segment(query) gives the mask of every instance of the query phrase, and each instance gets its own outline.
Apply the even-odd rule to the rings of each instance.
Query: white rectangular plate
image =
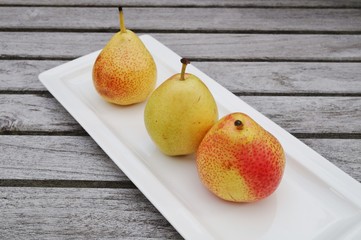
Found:
[[[117,106],[104,102],[96,92],[92,82],[92,66],[99,52],[98,51],[39,74],[39,79],[53,95],[72,115],[117,165],[180,233],[186,239],[325,239],[361,239],[361,184],[332,164],[270,120],[244,102],[193,66],[188,66],[187,71],[196,75],[203,80],[215,97],[219,109],[220,117],[232,112],[245,112],[280,140],[286,152],[287,160],[284,178],[276,192],[264,200],[250,204],[238,204],[226,202],[217,198],[205,189],[198,178],[194,155],[174,158],[163,155],[155,146],[148,136],[143,121],[144,103],[126,107]],[[155,59],[158,71],[157,86],[170,76],[180,71],[180,57],[148,34],[140,37]]]

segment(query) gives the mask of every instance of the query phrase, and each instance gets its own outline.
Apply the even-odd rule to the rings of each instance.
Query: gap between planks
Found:
[[[80,131],[0,131],[0,137],[1,135],[8,136],[89,136],[87,132],[84,130],[85,131],[78,130]],[[308,132],[300,133],[290,132],[293,136],[299,139],[305,139],[309,138],[320,139],[361,139],[361,133],[350,133],[344,132],[334,133],[330,132],[326,133],[306,133]]]
[[[50,8],[48,7],[69,8],[112,8],[120,6],[128,8],[218,8],[222,9],[226,8],[249,9],[360,9],[361,5],[348,5],[324,6],[318,5],[320,6],[294,5],[274,5],[276,6],[266,5],[245,4],[243,5],[231,4],[217,5],[207,4],[203,5],[189,4],[182,4],[184,5],[176,4],[161,5],[139,4],[124,3],[122,4],[108,4],[104,5],[88,4],[60,4],[56,5],[52,4],[29,4],[25,3],[21,4],[5,3],[0,3],[0,7],[22,7],[33,8],[38,7]]]
[[[330,59],[316,58],[312,59],[306,58],[302,59],[300,58],[296,59],[288,58],[290,59],[282,58],[273,58],[269,57],[259,58],[205,58],[195,58],[189,57],[188,59],[193,62],[284,62],[307,63],[361,63],[361,59]],[[45,56],[26,56],[16,55],[0,54],[0,60],[28,60],[51,61],[70,61],[82,56],[66,57],[68,56],[57,56],[53,57]]]
[[[281,96],[302,97],[361,97],[361,92],[350,92],[334,93],[324,92],[326,93],[318,92],[233,92],[233,94],[240,97],[245,96]],[[0,94],[5,95],[15,95],[19,94],[26,95],[36,95],[38,96],[51,97],[52,99],[52,95],[46,90],[0,90]]]
[[[284,34],[303,35],[361,35],[361,30],[244,30],[231,30],[223,29],[225,30],[209,29],[198,29],[194,30],[188,29],[153,29],[149,28],[145,29],[139,28],[132,28],[132,32],[133,31],[140,34],[153,33],[187,33],[192,34],[196,33],[207,34],[275,34],[280,35]],[[0,32],[46,32],[53,33],[55,32],[60,33],[64,32],[65,33],[71,32],[80,33],[115,33],[120,29],[116,28],[95,28],[91,29],[87,28],[53,28],[24,27],[4,27],[0,29]]]
[[[113,188],[132,189],[136,189],[136,186],[130,181],[107,181],[85,180],[35,180],[13,179],[0,179],[0,187],[38,187],[42,188],[46,187],[51,188]]]

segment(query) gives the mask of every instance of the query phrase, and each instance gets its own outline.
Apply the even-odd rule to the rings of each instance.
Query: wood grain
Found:
[[[356,95],[361,94],[361,86],[360,75],[361,63],[308,63],[302,62],[298,63],[282,62],[193,62],[191,63],[231,91],[240,94],[276,94],[283,95],[287,94],[324,95]],[[44,71],[64,63],[67,61],[7,60],[0,60],[0,91],[7,92],[16,92],[47,91],[38,78],[38,74]]]
[[[303,35],[283,34],[279,35],[267,34],[171,34],[164,34],[158,33],[151,35],[180,55],[198,60],[227,61],[320,61],[361,61],[361,35]],[[56,32],[52,33],[42,32],[0,32],[0,59],[17,59],[21,58],[30,59],[53,59],[60,60],[64,59],[69,60],[92,52],[103,48],[113,34],[111,33],[80,33],[70,32],[62,33]]]
[[[240,98],[249,104],[288,131],[294,134],[311,133],[315,134],[330,133],[353,133],[357,134],[361,132],[361,98],[357,97],[288,97],[268,96],[264,97],[242,96]]]
[[[316,134],[361,134],[361,97],[301,97],[259,96],[241,96],[240,98],[293,134],[311,133]],[[0,96],[0,131],[10,133],[27,131],[44,132],[83,132],[81,127],[56,100],[48,96],[25,94],[4,94]]]
[[[0,152],[7,157],[1,160],[0,175],[2,179],[16,179],[39,180],[71,180],[102,181],[130,181],[116,166],[112,161],[89,136],[0,136]]]
[[[186,0],[181,1],[175,0],[155,0],[151,1],[145,0],[124,0],[120,2],[124,6],[170,6],[174,7],[178,6],[189,7],[207,6],[216,7],[354,7],[352,8],[361,7],[360,1],[356,0],[329,1],[321,0],[301,0],[297,1],[291,0],[224,0],[220,1],[212,0],[204,0],[200,1]],[[119,6],[119,0],[104,0],[100,1],[88,0],[80,0],[76,1],[68,0],[60,0],[56,1],[48,0],[29,0],[25,1],[21,0],[0,0],[0,5],[14,5],[31,6],[35,5],[52,6],[62,5],[71,6]]]
[[[66,61],[44,61],[22,60],[0,60],[0,91],[16,91],[20,92],[29,91],[45,91],[46,89],[38,79],[38,75],[42,72],[62,64]]]
[[[182,239],[178,233],[148,200],[136,189],[88,189],[66,188],[24,188],[0,187],[0,207],[1,211],[0,226],[0,239],[7,239],[118,239]]]
[[[60,132],[67,131],[84,132],[82,128],[60,104],[53,98],[46,95],[8,95],[4,94],[0,96],[0,132],[33,131],[41,131]]]
[[[350,175],[355,179],[361,183],[361,139],[300,139],[305,143],[327,159],[342,170]]]
[[[89,136],[12,136],[0,135],[0,152],[6,157],[0,161],[0,175],[2,179],[16,180],[20,179],[25,180],[29,180],[74,181],[74,185],[77,185],[77,181],[129,181],[122,171],[118,169],[113,162],[97,145]],[[357,180],[361,183],[361,139],[300,139],[323,156]]]
[[[302,62],[298,63],[286,62],[193,62],[194,65],[232,92],[240,94],[268,94],[281,95],[285,94],[294,95],[300,94],[311,95],[354,94],[356,95],[361,93],[360,71],[361,67],[361,63],[308,63]]]
[[[243,60],[258,61],[262,60],[277,61],[359,61],[361,54],[361,35],[296,35],[284,34],[280,35],[274,34],[234,34],[230,35],[222,34],[196,34],[192,35],[186,34],[155,34],[153,35],[166,45],[182,56],[189,56],[199,59],[208,59]]]
[[[213,8],[128,8],[124,10],[127,27],[135,30],[168,31],[177,32],[181,31],[204,32],[303,32],[361,32],[361,9],[298,9],[284,8],[286,9],[268,8],[264,9],[260,8],[253,9],[231,8],[225,8],[221,9]],[[0,7],[0,27],[4,30],[12,29],[61,30],[71,29],[79,31],[81,30],[104,31],[119,31],[118,9],[116,7],[112,8],[99,8],[41,7],[34,8],[24,7]]]

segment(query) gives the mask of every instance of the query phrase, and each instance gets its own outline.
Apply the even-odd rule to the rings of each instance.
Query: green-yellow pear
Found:
[[[165,154],[170,156],[185,155],[195,152],[202,139],[206,133],[218,119],[218,111],[217,106],[212,94],[207,87],[199,78],[194,75],[189,73],[185,73],[186,65],[190,62],[182,58],[182,69],[181,73],[175,74],[165,81],[151,94],[145,107],[144,118],[146,128],[151,138],[161,151]]]
[[[120,24],[121,30],[114,35],[100,53],[95,62],[93,68],[93,82],[96,90],[105,100],[111,103],[122,105],[128,105],[144,101],[155,88],[157,73],[156,65],[152,56],[145,46],[135,33],[130,30],[125,28],[123,12],[121,7],[119,7]]]

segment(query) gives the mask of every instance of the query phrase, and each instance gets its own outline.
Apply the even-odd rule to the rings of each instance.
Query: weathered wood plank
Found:
[[[100,181],[128,181],[128,179],[89,136],[0,136],[0,151],[3,157],[0,162],[0,173],[1,179],[20,179],[43,180],[82,180],[91,181],[95,180]]]
[[[158,39],[172,49],[183,56],[190,56],[196,58],[201,59],[252,60],[271,60],[281,61],[285,60],[306,61],[359,61],[361,54],[361,35],[294,35],[284,34],[280,35],[266,34],[234,34],[230,35],[216,34],[154,34],[154,37]]]
[[[357,97],[280,97],[276,96],[264,97],[243,96],[240,98],[288,131],[295,134],[298,133],[316,134],[329,133],[360,133],[361,127],[361,98]]]
[[[38,78],[39,73],[57,66],[61,64],[65,63],[65,61],[45,61],[23,60],[0,60],[0,91],[42,91],[46,89],[41,83]]]
[[[53,131],[57,132],[70,131],[83,132],[82,128],[64,108],[53,98],[48,96],[34,95],[19,95],[16,94],[12,95],[0,95],[0,132],[33,131]]]
[[[277,123],[288,131],[295,134],[307,133],[320,134],[361,134],[361,97],[290,97],[268,96],[241,96],[242,99]],[[0,97],[0,132],[6,132],[39,131],[43,132],[82,131],[80,126],[55,99],[47,96],[35,95],[2,94]]]
[[[360,78],[361,70],[361,63],[315,63],[263,62],[195,62],[191,63],[231,91],[243,94],[303,94],[307,95],[328,94],[361,94],[361,83]],[[46,91],[45,87],[41,84],[37,77],[39,73],[64,63],[67,61],[7,60],[0,60],[0,91],[9,91],[13,92],[20,91]]]
[[[361,139],[300,139],[309,146],[327,159],[335,165],[361,183]]]
[[[89,189],[67,188],[22,188],[0,187],[0,207],[1,211],[0,226],[0,239],[69,239],[116,239],[183,239],[180,235],[147,199],[136,189]]]
[[[232,92],[243,94],[297,94],[313,95],[322,94],[361,94],[361,83],[360,78],[361,70],[361,63],[319,63],[267,62],[193,62],[194,65]]]
[[[0,151],[3,157],[0,163],[0,173],[1,179],[45,180],[109,181],[128,181],[128,178],[114,164],[89,136],[2,136],[0,134]],[[357,180],[361,182],[361,139],[300,139],[305,143],[337,166]]]
[[[185,0],[181,1],[175,0],[155,0],[151,1],[145,0],[124,0],[120,2],[124,6],[201,6],[224,7],[361,7],[361,2],[357,0],[330,1],[320,0],[301,0],[297,1],[291,0],[225,0],[221,1],[209,0],[196,1],[192,0]],[[29,6],[34,5],[55,6],[59,5],[74,6],[119,6],[119,0],[104,0],[100,1],[88,0],[77,0],[79,1],[65,0],[56,1],[50,0],[29,0],[25,1],[21,0],[0,0],[0,5],[16,5]]]
[[[199,60],[235,60],[239,61],[244,60],[249,61],[361,61],[361,35],[321,35],[311,34],[312,35],[275,34],[165,34],[160,33],[151,35],[180,55]],[[82,33],[66,32],[62,33],[56,32],[52,33],[44,32],[0,32],[0,58],[41,58],[72,59],[103,48],[113,34],[111,33]]]
[[[281,9],[257,8],[253,9],[231,8],[225,8],[221,9],[213,8],[129,8],[124,10],[125,14],[127,27],[131,29],[172,31],[220,32],[274,31],[319,32],[361,32],[361,9],[293,9],[289,8]],[[119,29],[118,8],[81,8],[59,7],[55,8],[49,7],[27,8],[29,7],[0,7],[0,28],[5,30],[18,29],[39,29],[64,30],[68,29],[100,31],[105,30],[117,31]]]

